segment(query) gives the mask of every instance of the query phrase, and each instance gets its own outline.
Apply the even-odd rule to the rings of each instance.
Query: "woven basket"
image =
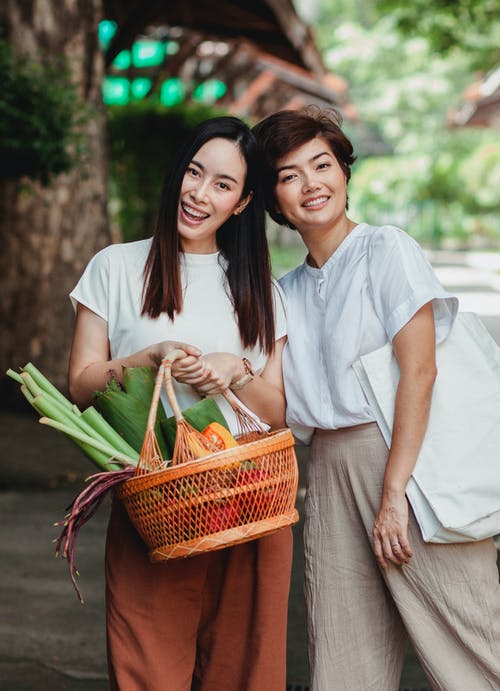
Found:
[[[226,396],[236,413],[241,433],[237,438],[239,446],[206,455],[197,460],[187,460],[182,438],[184,433],[196,433],[186,422],[178,406],[171,380],[171,365],[176,358],[184,355],[183,351],[174,351],[163,362],[159,370],[152,402],[146,435],[135,477],[118,485],[117,492],[138,532],[149,548],[149,556],[152,562],[191,556],[245,542],[274,532],[297,521],[298,515],[295,506],[298,484],[298,470],[292,433],[287,429],[269,433],[259,429],[257,423],[238,404],[237,399],[227,392]],[[163,381],[178,425],[173,458],[168,468],[161,457],[154,434],[154,423]]]

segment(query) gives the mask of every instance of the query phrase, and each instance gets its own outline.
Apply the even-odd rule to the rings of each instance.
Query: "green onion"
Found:
[[[38,370],[32,363],[28,363],[22,368],[24,373],[28,373],[40,388],[48,394],[55,398],[67,408],[72,408],[73,404]]]
[[[40,423],[54,428],[60,431],[74,439],[87,444],[92,447],[104,453],[110,461],[115,460],[120,464],[114,464],[108,463],[104,469],[107,470],[120,468],[122,464],[134,465],[134,460],[128,456],[118,452],[106,443],[100,442],[84,433],[57,421],[43,416],[39,421]]]
[[[7,376],[11,377],[14,380],[20,384],[24,383],[19,373],[16,372],[10,368],[6,371]]]
[[[115,430],[92,405],[81,413],[81,417],[88,422],[101,437],[118,451],[120,451],[136,461],[138,461],[139,455],[137,451]]]

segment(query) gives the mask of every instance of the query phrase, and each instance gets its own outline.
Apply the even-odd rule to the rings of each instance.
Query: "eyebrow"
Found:
[[[292,169],[298,167],[297,164],[291,164],[278,168],[276,172],[279,173],[285,170]],[[332,154],[327,151],[324,151],[317,154],[310,159],[310,161],[314,161],[324,155],[328,155],[331,156]]]
[[[239,184],[238,180],[231,176],[227,174],[222,173],[218,173],[215,177],[223,179],[228,179],[232,181],[236,184]],[[199,167],[202,171],[206,170],[204,166],[199,162],[193,159],[190,164],[194,164]]]

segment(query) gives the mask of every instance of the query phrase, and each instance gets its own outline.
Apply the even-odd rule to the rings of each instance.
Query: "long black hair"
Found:
[[[260,178],[263,165],[261,151],[253,134],[247,125],[237,118],[226,116],[207,120],[194,127],[174,158],[165,177],[160,200],[160,206],[150,251],[145,265],[144,276],[142,314],[155,319],[165,312],[171,320],[182,310],[183,300],[180,269],[181,243],[177,228],[178,208],[182,183],[187,168],[201,147],[211,139],[222,138],[236,143],[246,163],[247,171],[241,199],[252,193],[251,200],[239,215],[233,215],[217,230],[216,241],[222,255],[227,261],[226,275],[238,323],[241,340],[245,349],[257,345],[268,354],[273,350],[275,337],[274,320],[274,305],[269,252],[265,230],[265,208]]]

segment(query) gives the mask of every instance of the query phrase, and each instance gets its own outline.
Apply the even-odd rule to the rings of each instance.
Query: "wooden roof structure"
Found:
[[[147,36],[162,40],[176,40],[180,49],[150,75],[154,84],[170,77],[181,77],[186,87],[187,99],[191,96],[196,84],[209,79],[220,79],[227,85],[227,91],[216,103],[233,113],[257,120],[280,108],[295,108],[311,103],[336,107],[347,119],[355,118],[355,110],[347,101],[347,83],[342,78],[327,72],[310,29],[297,15],[290,0],[179,0],[104,0],[105,18],[117,22],[118,29],[106,53],[107,69],[112,71],[112,62],[121,51],[130,47],[136,38]]]
[[[448,120],[451,127],[474,127],[481,128],[488,127],[496,129],[500,129],[500,65],[492,70],[482,79],[474,83],[468,87],[463,95],[463,102],[460,108],[453,112]]]

